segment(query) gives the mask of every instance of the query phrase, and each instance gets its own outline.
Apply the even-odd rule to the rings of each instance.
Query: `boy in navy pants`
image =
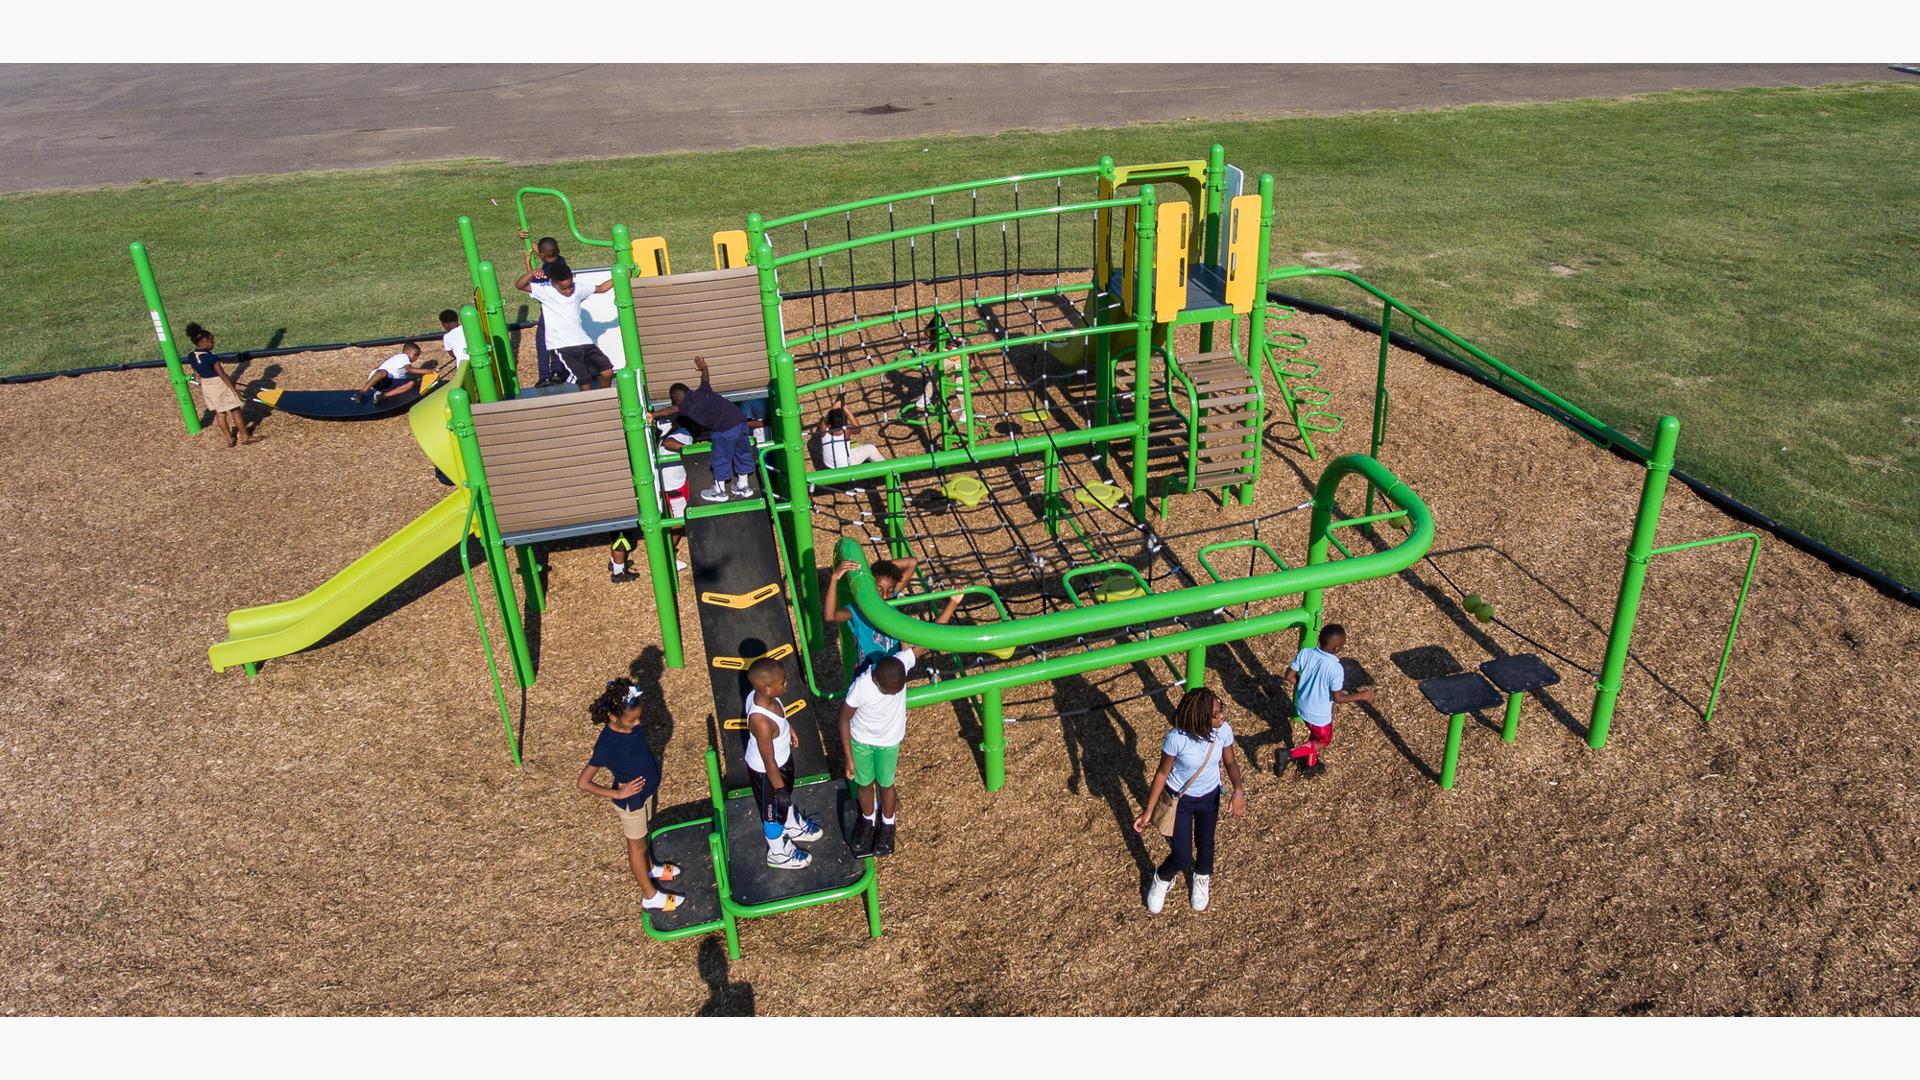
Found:
[[[690,389],[685,384],[675,383],[668,389],[672,407],[653,414],[655,418],[672,412],[692,422],[706,432],[711,445],[710,463],[714,485],[699,492],[702,500],[722,503],[732,498],[747,498],[753,495],[751,480],[755,465],[748,420],[741,408],[712,388],[707,362],[703,356],[695,356],[694,365],[701,373],[700,386]]]

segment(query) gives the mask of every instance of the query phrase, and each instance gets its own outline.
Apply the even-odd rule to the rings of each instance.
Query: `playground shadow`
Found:
[[[676,721],[671,704],[664,693],[662,682],[665,667],[663,650],[658,644],[648,644],[628,665],[626,676],[633,681],[642,693],[643,720],[657,751],[663,758],[676,730]]]
[[[708,990],[708,998],[694,1014],[700,1017],[735,1017],[756,1015],[755,991],[751,984],[744,981],[729,981],[729,964],[724,947],[719,939],[709,935],[703,939],[699,948],[697,963],[699,973]]]
[[[351,637],[366,627],[401,610],[448,582],[462,577],[463,573],[458,548],[450,548],[425,567],[354,615],[309,648],[318,649]]]
[[[1141,875],[1140,886],[1144,891],[1155,866],[1142,835],[1134,831],[1133,822],[1148,795],[1149,781],[1143,774],[1138,733],[1110,703],[1107,697],[1078,674],[1054,680],[1054,703],[1060,715],[1062,739],[1070,762],[1069,792],[1091,794],[1104,800]],[[1155,739],[1153,761],[1158,762],[1158,743]],[[1168,707],[1162,701],[1160,707],[1164,715]]]

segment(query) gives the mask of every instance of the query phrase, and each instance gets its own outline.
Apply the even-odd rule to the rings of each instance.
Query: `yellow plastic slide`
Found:
[[[311,646],[459,543],[467,523],[470,493],[462,487],[311,592],[294,600],[231,612],[228,617],[229,638],[208,648],[214,670],[283,656]]]
[[[288,601],[233,611],[228,615],[228,639],[210,646],[209,657],[216,672],[289,654],[313,645],[457,544],[467,521],[471,495],[461,486],[435,506],[310,593]],[[448,389],[465,382],[463,370],[409,409],[410,431],[434,465],[457,485],[464,481],[457,444],[448,431]]]

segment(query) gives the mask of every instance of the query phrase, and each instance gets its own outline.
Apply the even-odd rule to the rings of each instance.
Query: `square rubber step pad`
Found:
[[[795,803],[802,815],[819,821],[825,835],[805,847],[813,857],[810,866],[800,870],[778,869],[766,865],[766,846],[755,801],[751,796],[730,799],[727,804],[728,867],[734,899],[743,904],[759,904],[832,889],[857,881],[864,872],[864,860],[853,857],[846,843],[858,811],[856,802],[843,780],[828,780],[795,788]]]
[[[671,931],[720,919],[721,913],[716,876],[708,840],[711,819],[703,819],[700,823],[654,832],[651,842],[653,858],[657,861],[677,863],[682,876],[667,887],[685,896],[685,902],[670,914],[642,909],[649,926],[658,931]]]

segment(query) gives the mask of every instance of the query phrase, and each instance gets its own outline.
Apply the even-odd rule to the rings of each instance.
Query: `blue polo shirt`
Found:
[[[205,379],[217,378],[217,357],[210,351],[196,349],[190,353],[186,360],[198,377]]]
[[[1326,726],[1332,719],[1332,694],[1344,689],[1344,669],[1337,657],[1321,649],[1311,647],[1300,650],[1289,667],[1298,674],[1295,696],[1295,712],[1303,720],[1315,726]]]
[[[678,414],[698,425],[707,432],[727,431],[746,423],[746,418],[740,407],[713,389],[708,378],[703,377],[699,386],[689,390],[678,405]]]
[[[1163,741],[1162,753],[1174,759],[1166,784],[1165,793],[1170,798],[1179,794],[1185,787],[1185,797],[1200,798],[1213,793],[1221,787],[1221,763],[1227,748],[1234,744],[1234,736],[1230,724],[1223,722],[1212,730],[1212,739],[1198,739],[1177,728],[1170,731]]]
[[[646,781],[639,793],[624,799],[612,800],[622,809],[631,811],[638,809],[657,794],[661,776],[661,764],[650,746],[643,728],[637,726],[632,732],[622,733],[609,726],[603,729],[596,742],[589,762],[591,766],[606,768],[612,773],[613,786],[618,787],[638,777]]]

